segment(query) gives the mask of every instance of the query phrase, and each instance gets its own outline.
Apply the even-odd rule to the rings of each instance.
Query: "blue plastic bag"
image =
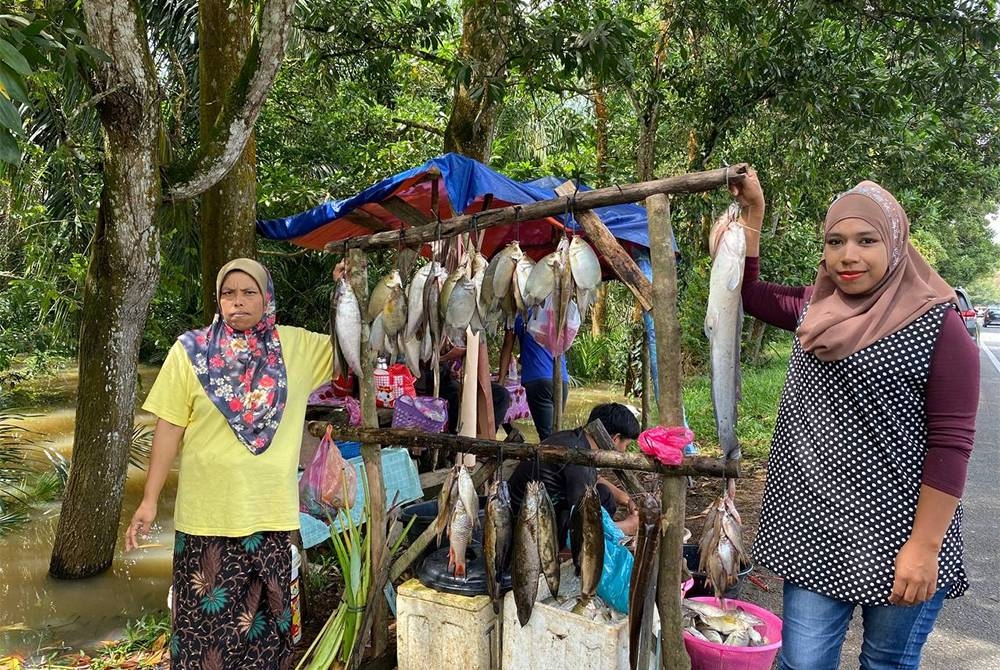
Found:
[[[596,593],[606,604],[622,614],[628,614],[628,599],[630,582],[634,561],[634,557],[631,551],[620,543],[626,536],[614,522],[607,511],[602,508],[602,520],[605,544],[603,569]]]

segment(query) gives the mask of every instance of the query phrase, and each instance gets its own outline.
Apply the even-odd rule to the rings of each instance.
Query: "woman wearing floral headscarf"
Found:
[[[846,629],[856,607],[861,608],[865,630],[859,664],[866,670],[918,668],[921,650],[945,598],[959,597],[969,586],[962,561],[961,498],[972,448],[979,395],[979,354],[954,306],[955,293],[909,243],[909,218],[890,192],[868,180],[841,195],[830,207],[824,224],[823,257],[813,286],[782,286],[759,281],[759,239],[765,201],[755,174],[751,173],[742,184],[730,187],[741,207],[748,245],[742,299],[747,312],[766,322],[796,333],[773,438],[754,560],[784,578],[782,669],[837,670]]]
[[[290,667],[292,645],[289,586],[291,569],[290,532],[299,528],[297,471],[306,403],[310,392],[331,377],[332,352],[327,335],[275,324],[275,305],[270,275],[262,265],[250,259],[235,259],[219,270],[216,283],[218,310],[211,326],[182,334],[171,349],[143,407],[158,417],[143,499],[127,530],[126,550],[134,549],[155,518],[159,494],[176,455],[181,455],[174,515],[176,534],[173,567],[173,633],[170,648],[173,668],[211,667],[272,669]]]

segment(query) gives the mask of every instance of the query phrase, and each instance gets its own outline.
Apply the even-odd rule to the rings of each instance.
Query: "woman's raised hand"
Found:
[[[729,185],[730,193],[740,206],[747,209],[759,208],[763,209],[764,203],[764,198],[761,186],[754,168],[748,168],[746,175],[742,180],[733,181]]]

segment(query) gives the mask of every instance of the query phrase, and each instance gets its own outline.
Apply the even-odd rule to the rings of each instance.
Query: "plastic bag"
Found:
[[[312,460],[301,476],[299,484],[300,496],[300,510],[320,518],[335,517],[339,510],[353,507],[357,494],[357,475],[354,466],[346,461],[331,437],[332,428],[328,427],[327,431],[322,439]]]
[[[628,614],[628,604],[629,588],[634,561],[634,557],[630,550],[620,543],[625,537],[621,529],[616,525],[607,511],[602,508],[602,519],[605,546],[603,570],[597,589],[597,595],[608,605],[617,611],[624,614]]]
[[[575,300],[571,299],[568,304],[566,322],[561,333],[557,332],[555,297],[554,292],[542,303],[541,307],[536,309],[527,322],[527,329],[536,342],[554,356],[561,355],[569,348],[576,336],[581,322],[579,309]]]
[[[675,466],[680,465],[683,461],[685,446],[693,441],[694,435],[691,430],[683,426],[673,427],[655,426],[641,433],[638,439],[638,443],[642,452],[659,460],[662,464]]]

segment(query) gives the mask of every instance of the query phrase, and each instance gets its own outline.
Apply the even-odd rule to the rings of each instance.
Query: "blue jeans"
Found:
[[[778,667],[782,670],[838,670],[842,645],[851,619],[857,605],[827,597],[805,589],[785,581],[783,593],[783,621],[782,644]],[[917,670],[922,648],[942,606],[948,587],[943,587],[929,600],[913,606],[861,606],[863,625],[863,640],[859,667],[863,670]]]

